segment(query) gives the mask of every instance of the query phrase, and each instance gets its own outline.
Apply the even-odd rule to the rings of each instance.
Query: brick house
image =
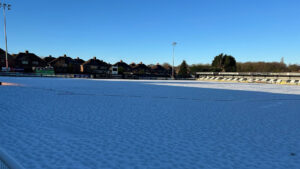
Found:
[[[155,76],[162,77],[169,77],[170,75],[170,71],[159,64],[157,63],[156,65],[152,66],[151,67],[151,74]]]
[[[36,67],[44,67],[46,66],[46,62],[42,59],[36,55],[27,51],[24,52],[26,53],[22,53],[22,52],[16,55],[13,55],[14,60],[14,64],[15,70],[17,70],[27,72],[33,72]]]
[[[94,58],[89,60],[85,62],[81,65],[81,71],[82,73],[93,74],[97,76],[95,77],[107,77],[110,73],[109,68],[110,70],[110,65],[105,62],[94,57]]]
[[[136,75],[150,75],[151,73],[151,68],[150,68],[141,62],[135,66],[132,67],[132,73]]]
[[[49,63],[54,69],[55,73],[69,73],[71,74],[76,73],[80,73],[80,64],[78,64],[75,60],[70,57],[69,57],[66,55],[62,56],[61,56],[55,59]]]
[[[2,67],[6,67],[6,52],[0,48],[0,72],[2,68]],[[14,67],[14,61],[13,57],[9,54],[8,55],[8,66],[11,67],[9,68]]]
[[[50,61],[51,62],[57,58],[51,56],[50,54],[48,57],[44,57],[43,60],[48,64],[46,65],[50,65]]]
[[[131,73],[132,69],[132,67],[126,63],[121,60],[121,61],[114,64],[113,66],[117,66],[120,74],[125,74],[123,73],[127,74]]]

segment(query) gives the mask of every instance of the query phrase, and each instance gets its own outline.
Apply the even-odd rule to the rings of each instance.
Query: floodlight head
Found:
[[[177,45],[177,42],[173,42],[172,45],[175,46]]]
[[[5,3],[3,3],[3,7],[6,7],[8,5]]]

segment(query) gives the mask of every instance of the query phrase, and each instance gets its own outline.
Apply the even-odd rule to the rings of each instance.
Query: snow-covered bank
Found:
[[[64,79],[25,78],[8,78],[0,77],[0,81],[21,84],[23,86],[0,86],[0,147],[9,153],[18,162],[28,169],[43,168],[76,168],[80,169],[97,168],[194,168],[213,168],[274,169],[297,169],[300,165],[300,115],[299,110],[300,96],[298,86],[286,86],[246,84],[229,84],[189,81],[135,81]]]
[[[154,83],[152,84],[159,85],[173,86],[186,87],[207,88],[212,89],[233,90],[249,91],[260,92],[274,93],[283,94],[295,94],[300,95],[300,86],[279,85],[273,84],[250,83],[238,83],[218,82],[207,82],[201,81],[203,82],[173,82],[169,83],[169,82],[158,83]]]

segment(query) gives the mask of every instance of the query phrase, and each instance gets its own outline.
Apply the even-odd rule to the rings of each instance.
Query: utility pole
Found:
[[[4,22],[4,27],[5,39],[6,51],[5,55],[6,53],[6,71],[10,70],[9,69],[8,60],[8,51],[7,42],[7,38],[6,23],[6,10],[11,10],[11,5],[9,4],[4,3],[0,3],[0,9],[1,7],[3,8]]]
[[[173,48],[173,58],[172,71],[172,79],[174,80],[175,79],[175,75],[174,64],[175,50],[175,46],[177,45],[177,42],[173,42],[172,44]]]

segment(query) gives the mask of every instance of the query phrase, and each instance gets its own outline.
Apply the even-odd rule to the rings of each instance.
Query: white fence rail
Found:
[[[292,80],[300,80],[300,73],[293,73],[289,72],[285,73],[278,73],[260,72],[197,72],[196,75],[197,78],[206,77],[220,77],[227,78],[225,77],[236,78],[266,78],[275,79]]]

